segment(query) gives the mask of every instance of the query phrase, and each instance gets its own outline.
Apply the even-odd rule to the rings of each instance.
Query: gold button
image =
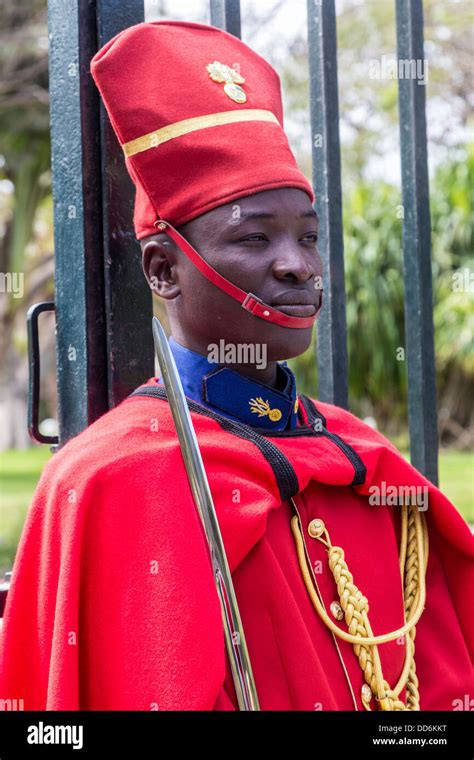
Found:
[[[372,692],[370,687],[368,684],[364,684],[361,689],[361,695],[362,701],[368,703],[371,701],[372,697]]]
[[[330,610],[334,618],[339,621],[343,619],[344,615],[343,609],[342,608],[338,601],[333,601],[330,605]]]
[[[325,529],[324,522],[320,519],[312,519],[308,526],[308,532],[311,537],[315,538],[319,538],[323,533]]]

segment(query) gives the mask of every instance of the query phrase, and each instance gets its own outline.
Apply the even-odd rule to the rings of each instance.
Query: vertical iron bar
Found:
[[[134,233],[133,224],[134,187],[126,169],[123,153],[101,101],[100,108],[100,121],[102,177],[103,246],[104,254],[106,333],[107,348],[108,400],[109,407],[114,407],[154,373],[154,354],[151,328],[152,312],[152,297],[141,268],[141,250]],[[97,13],[98,49],[123,29],[144,21],[144,0],[122,0],[118,14],[116,0],[97,0]]]
[[[309,62],[313,179],[316,196],[315,207],[320,220],[319,246],[324,266],[324,307],[318,319],[317,348],[318,370],[318,399],[348,409],[348,370],[343,238],[338,95],[336,18],[334,0],[307,0]]]
[[[57,321],[56,335],[59,430],[60,446],[107,410],[105,328],[101,234],[101,187],[98,94],[89,73],[90,59],[96,50],[96,21],[95,4],[86,0],[69,0],[66,13],[63,0],[48,0],[50,112],[52,151],[55,256],[55,298]]]
[[[241,37],[241,27],[240,0],[210,0],[210,21],[211,25],[221,28],[239,38]]]
[[[425,86],[414,77],[398,76],[402,184],[404,215],[403,230],[406,342],[411,462],[433,483],[438,483],[438,443],[432,285],[429,192],[425,106]],[[423,61],[423,13],[422,0],[396,0],[397,40],[398,61]]]

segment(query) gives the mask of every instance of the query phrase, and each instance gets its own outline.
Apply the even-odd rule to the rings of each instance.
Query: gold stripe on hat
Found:
[[[247,121],[265,121],[280,124],[277,118],[271,111],[260,109],[243,109],[215,113],[182,120],[161,128],[123,144],[123,150],[126,158],[158,146],[170,140],[201,129],[228,124]]]

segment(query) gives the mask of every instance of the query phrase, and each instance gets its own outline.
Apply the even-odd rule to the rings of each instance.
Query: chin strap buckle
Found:
[[[258,305],[263,309],[262,316],[266,317],[270,316],[270,311],[265,303],[259,298],[253,294],[249,292],[241,304],[243,308],[253,314]]]

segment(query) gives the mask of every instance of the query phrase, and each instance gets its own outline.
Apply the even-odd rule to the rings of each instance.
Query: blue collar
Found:
[[[180,345],[171,337],[169,342],[181,379],[185,395],[230,419],[256,427],[280,431],[297,427],[298,419],[297,411],[298,407],[295,376],[284,361],[278,364],[278,387],[274,388],[250,379],[223,365],[210,361],[206,357]]]

